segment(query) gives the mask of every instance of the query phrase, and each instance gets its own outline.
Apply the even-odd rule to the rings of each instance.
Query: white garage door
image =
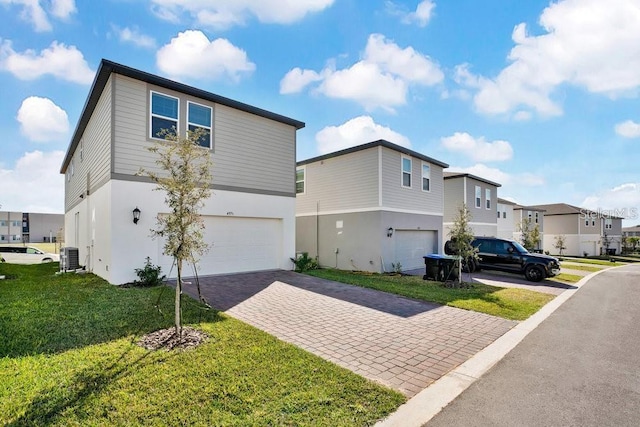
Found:
[[[395,244],[395,252],[396,258],[394,262],[400,262],[403,270],[415,269],[424,267],[424,260],[422,256],[436,252],[437,232],[428,230],[396,230],[394,234]]]
[[[210,246],[209,252],[202,256],[198,264],[198,274],[203,275],[265,270],[278,268],[282,255],[282,225],[279,219],[206,216],[203,218],[205,226],[204,239]],[[185,269],[185,276],[193,276],[192,267],[188,265]],[[171,276],[176,277],[175,267]]]

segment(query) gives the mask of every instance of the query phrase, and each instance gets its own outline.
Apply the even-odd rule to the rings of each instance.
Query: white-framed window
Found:
[[[4,227],[5,225],[6,227],[6,221],[4,220],[0,220],[0,226]]]
[[[502,215],[503,214],[502,218],[503,216],[503,219],[506,219],[506,211],[503,211]]]
[[[11,221],[11,226],[14,227],[20,227],[21,225],[21,221],[13,220],[15,221]]]
[[[605,218],[604,223],[605,229],[612,229],[612,219],[610,218]]]
[[[539,222],[539,212],[535,212],[534,217],[535,219],[534,220],[537,225]]]
[[[296,169],[296,194],[305,194],[305,175],[306,171],[304,167],[301,167]]]
[[[426,163],[422,163],[422,191],[429,192],[430,192],[430,165]]]
[[[588,219],[586,219],[585,222],[585,227],[588,227],[590,224]]]
[[[475,186],[475,207],[477,208],[481,208],[481,199],[482,195],[481,188],[480,186]]]
[[[592,224],[591,224],[594,228],[595,226],[595,220],[592,220]]]
[[[485,188],[485,201],[486,209],[490,210],[491,208],[491,189],[487,188],[486,190]]]
[[[528,211],[527,214],[528,220],[531,221],[532,219],[532,211]]]
[[[408,157],[402,156],[402,187],[411,188],[412,184],[412,159]]]
[[[501,212],[499,211],[497,211],[497,218],[500,218],[501,216]]]
[[[150,138],[155,139],[164,139],[160,134],[162,130],[172,131],[177,133],[179,130],[178,124],[179,110],[179,99],[175,97],[150,90]]]
[[[198,143],[201,147],[212,149],[212,107],[207,106],[188,101],[187,104],[187,113],[188,131],[194,131],[197,129],[202,129],[207,133],[198,139]]]

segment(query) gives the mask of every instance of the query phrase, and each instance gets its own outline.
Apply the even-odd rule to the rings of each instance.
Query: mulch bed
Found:
[[[164,349],[168,351],[175,350],[185,350],[192,349],[205,342],[210,337],[205,333],[190,327],[182,327],[182,336],[177,335],[174,327],[160,330],[145,335],[138,341],[138,345],[148,350],[157,350]]]

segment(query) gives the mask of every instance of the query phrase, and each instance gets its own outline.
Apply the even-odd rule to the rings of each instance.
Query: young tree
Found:
[[[635,251],[637,246],[640,241],[640,237],[636,236],[630,236],[629,238],[628,236],[628,241],[631,246],[631,250],[634,251]]]
[[[533,221],[529,218],[525,218],[518,226],[518,231],[521,232],[521,241],[523,245],[528,251],[532,251],[537,248],[540,241],[540,235],[538,223],[532,226]]]
[[[472,266],[477,257],[477,249],[471,245],[474,238],[473,230],[469,224],[472,218],[470,210],[463,203],[459,208],[449,233],[450,241],[449,245],[453,253],[459,255],[458,266],[458,276],[457,280],[459,285],[461,283],[462,273],[462,265],[463,261],[467,263],[469,273],[473,270]]]
[[[173,132],[162,131],[165,140],[156,142],[149,150],[157,155],[156,163],[163,172],[159,173],[145,170],[140,170],[157,184],[156,190],[165,192],[165,202],[169,209],[169,214],[157,217],[156,229],[151,230],[153,235],[165,239],[163,254],[174,257],[177,268],[177,277],[175,299],[175,329],[178,336],[182,336],[181,302],[183,266],[185,262],[195,263],[199,257],[208,250],[208,246],[203,240],[204,226],[199,211],[211,194],[210,186],[212,181],[212,162],[209,150],[199,146],[198,141],[207,134],[201,129],[189,132],[187,138],[180,138]]]
[[[555,240],[554,247],[559,251],[559,255],[562,256],[563,254],[563,250],[566,249],[565,242],[566,244],[566,237],[563,235],[557,235],[556,237],[555,235]]]

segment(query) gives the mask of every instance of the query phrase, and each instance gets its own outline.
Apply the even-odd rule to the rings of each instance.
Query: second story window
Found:
[[[304,194],[305,192],[305,168],[300,168],[296,169],[296,194]]]
[[[539,212],[535,212],[535,223],[538,224],[539,222]]]
[[[198,145],[207,148],[212,148],[212,125],[212,108],[191,102],[188,102],[188,116],[187,118],[189,131],[194,131],[197,129],[202,129],[205,133],[205,135],[201,136],[198,141]]]
[[[475,207],[477,208],[481,208],[481,197],[482,195],[480,186],[475,186]]]
[[[152,91],[151,90],[150,127],[150,138],[159,139],[165,139],[161,134],[162,130],[177,132],[178,130],[178,120],[179,102],[178,98]]]
[[[610,218],[605,218],[604,222],[605,228],[606,229],[612,229],[612,219]]]
[[[402,157],[402,186],[404,187],[411,188],[412,163],[411,159],[407,157]]]
[[[491,209],[491,189],[485,189],[485,199],[486,209]]]
[[[424,163],[422,165],[422,190],[426,192],[430,192],[430,167],[428,164]]]

